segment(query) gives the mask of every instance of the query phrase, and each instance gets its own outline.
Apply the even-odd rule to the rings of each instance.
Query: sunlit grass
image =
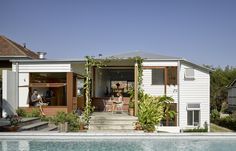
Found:
[[[210,126],[210,131],[213,132],[234,132],[232,130],[219,126],[215,124],[211,123]]]

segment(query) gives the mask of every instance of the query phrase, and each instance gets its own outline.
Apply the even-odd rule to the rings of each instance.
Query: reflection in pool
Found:
[[[140,139],[142,138],[134,139],[122,139],[82,139],[74,140],[76,139],[70,140],[41,140],[43,139],[37,140],[38,139],[30,140],[0,140],[0,151],[59,151],[101,151],[149,151],[153,150],[160,151],[207,151],[233,150],[236,148],[235,139],[198,139],[200,140],[194,139],[169,139],[171,138],[163,139]]]

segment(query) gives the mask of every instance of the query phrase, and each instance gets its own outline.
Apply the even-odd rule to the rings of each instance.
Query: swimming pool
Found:
[[[33,138],[28,139],[27,137],[17,139],[15,138],[6,138],[0,140],[0,151],[55,151],[113,151],[153,151],[151,150],[158,151],[220,151],[235,150],[236,146],[236,137],[225,137],[218,136],[214,137],[204,136],[187,136],[189,137],[181,136],[172,137],[170,136],[149,136],[145,135],[137,136],[117,136],[119,137],[111,136],[98,136],[100,137],[90,135],[90,137],[75,136],[71,138],[66,135],[64,140],[62,135],[59,137],[52,138],[54,137],[44,139],[43,137]]]

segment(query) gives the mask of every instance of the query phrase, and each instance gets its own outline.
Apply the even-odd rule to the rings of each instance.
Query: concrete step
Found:
[[[89,126],[89,130],[133,130],[134,128],[134,126],[130,124],[121,124],[117,125],[103,124],[97,124],[95,125],[91,125]]]
[[[35,123],[37,123],[41,121],[39,117],[33,117],[31,118],[22,118],[21,121],[20,125],[21,127],[24,126],[29,125]]]
[[[94,120],[90,120],[90,124],[92,125],[97,124],[108,124],[112,125],[121,124],[131,124],[131,125],[135,123],[137,120],[108,120],[100,119],[96,119]]]
[[[49,126],[40,130],[42,132],[56,131],[58,130],[58,127],[54,125],[50,125],[52,126]]]
[[[89,120],[138,120],[138,118],[137,117],[129,116],[91,116],[91,119]]]
[[[40,130],[48,127],[48,122],[38,122],[36,123],[35,123],[23,126],[20,128],[20,131],[31,131]]]

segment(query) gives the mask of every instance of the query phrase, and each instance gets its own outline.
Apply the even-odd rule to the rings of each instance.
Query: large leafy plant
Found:
[[[169,109],[170,103],[174,101],[173,100],[171,97],[164,96],[162,97],[158,97],[152,96],[148,94],[144,94],[141,99],[140,102],[139,106],[138,119],[144,131],[151,132],[155,131],[155,125],[159,124],[160,122],[163,118],[165,116],[168,114],[170,114]]]
[[[80,122],[80,118],[77,114],[73,113],[67,113],[60,111],[61,112],[57,112],[57,114],[55,116],[51,117],[51,122],[57,125],[60,123],[62,123],[63,124],[67,122],[69,126],[69,131],[75,131],[79,130]]]

